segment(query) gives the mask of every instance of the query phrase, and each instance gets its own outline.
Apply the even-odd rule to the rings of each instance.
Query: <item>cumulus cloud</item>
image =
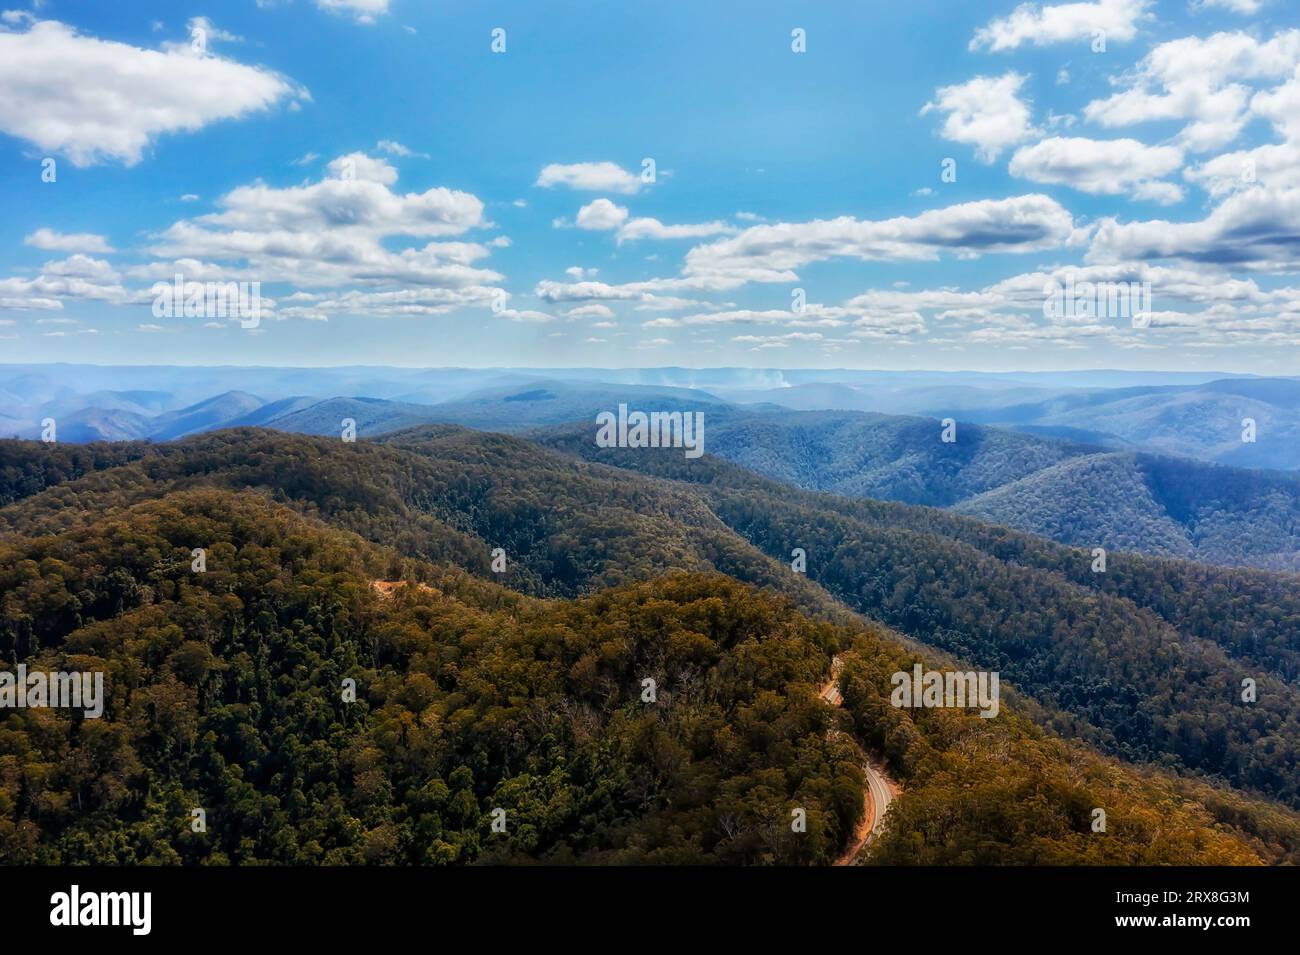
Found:
[[[43,275],[81,278],[104,284],[117,282],[120,276],[117,270],[107,261],[78,253],[66,259],[46,263],[41,270]]]
[[[1132,73],[1120,80],[1125,89],[1109,97],[1088,102],[1084,112],[1087,119],[1109,128],[1155,121],[1187,121],[1179,136],[1180,143],[1192,152],[1220,148],[1235,139],[1247,121],[1251,90],[1244,82],[1284,78],[1300,64],[1300,30],[1288,30],[1262,42],[1243,32],[1220,32],[1204,38],[1192,36],[1160,44],[1151,50]]]
[[[1271,122],[1276,132],[1288,140],[1300,143],[1300,66],[1297,66],[1289,79],[1284,83],[1274,89],[1258,93],[1252,98],[1250,106],[1252,113]]]
[[[1194,341],[1206,345],[1300,343],[1300,288],[1261,289],[1252,279],[1234,279],[1226,269],[1215,265],[1170,266],[1128,261],[1080,266],[1065,265],[1019,274],[980,289],[869,290],[846,301],[839,312],[863,314],[849,334],[855,337],[879,337],[879,330],[936,323],[943,330],[931,339],[972,344],[1047,346],[1078,349],[1085,341],[1123,348],[1151,348]],[[1129,316],[1043,315],[1046,290],[1097,288],[1110,283],[1145,283],[1151,288],[1149,327],[1136,335]]]
[[[845,258],[873,261],[933,260],[945,251],[969,257],[990,252],[1026,252],[1058,247],[1079,240],[1071,214],[1049,196],[1035,194],[1005,199],[973,201],[924,212],[916,216],[874,221],[844,217],[800,223],[781,223],[751,227],[736,236],[693,248],[686,257],[686,275],[736,281],[784,282],[798,279],[795,270],[811,262]]]
[[[575,319],[598,318],[608,319],[614,317],[614,313],[607,305],[596,303],[570,308],[566,313],[569,318]]]
[[[720,221],[691,224],[665,224],[654,218],[635,218],[625,223],[619,230],[617,238],[619,242],[647,239],[660,240],[690,238],[702,238],[717,235],[735,234],[738,230],[734,227]]]
[[[1266,271],[1291,271],[1300,266],[1300,187],[1289,186],[1280,188],[1259,187],[1232,194],[1210,212],[1204,220],[1189,222],[1157,220],[1122,223],[1113,218],[1103,220],[1099,225],[1088,253],[1088,261],[1175,259]]]
[[[219,120],[240,118],[307,94],[275,71],[248,66],[208,53],[197,53],[187,44],[159,51],[85,36],[57,21],[36,21],[24,31],[0,30],[0,129],[47,152],[62,154],[78,167],[114,160],[130,166],[140,162],[146,148],[161,134],[194,131]]]
[[[278,189],[263,183],[238,187],[218,200],[219,212],[177,222],[162,232],[149,251],[164,258],[246,262],[250,271],[263,280],[281,279],[302,284],[340,284],[351,281],[370,283],[404,281],[456,286],[483,284],[500,278],[494,273],[471,266],[488,251],[479,243],[437,242],[392,253],[382,240],[397,236],[428,238],[455,236],[483,223],[483,203],[471,194],[438,187],[419,193],[400,194],[389,189],[397,174],[389,164],[355,153],[329,163],[330,176],[311,184]]]
[[[720,221],[692,224],[666,224],[655,218],[644,217],[629,219],[629,210],[601,197],[581,207],[577,215],[575,224],[578,228],[595,231],[617,231],[617,240],[620,244],[626,241],[702,238],[718,235],[735,234],[739,229]]]
[[[1267,120],[1283,141],[1222,154],[1205,161],[1185,172],[1185,178],[1203,187],[1216,199],[1232,192],[1257,186],[1279,187],[1300,182],[1300,66],[1289,79],[1275,88],[1256,93],[1251,99],[1249,108],[1251,115]]]
[[[1005,199],[975,201],[928,211],[919,215],[876,221],[847,217],[798,223],[773,223],[750,227],[734,236],[693,247],[686,255],[681,275],[619,284],[594,281],[576,274],[574,282],[539,281],[533,293],[549,303],[630,302],[639,310],[709,306],[712,321],[726,320],[727,313],[717,311],[719,306],[678,295],[683,292],[707,293],[731,290],[752,282],[772,283],[798,281],[797,269],[814,262],[838,259],[869,261],[935,260],[944,252],[970,258],[992,252],[1029,252],[1084,244],[1090,231],[1076,226],[1069,212],[1050,197],[1036,194]],[[833,321],[840,317],[824,311],[815,315],[818,321]]]
[[[390,186],[397,181],[398,173],[396,169],[384,160],[373,158],[364,153],[356,152],[336,158],[326,166],[332,178],[344,180],[361,180],[380,183],[386,186]]]
[[[488,307],[500,290],[489,287],[470,285],[458,288],[419,287],[373,291],[350,289],[336,295],[314,296],[302,300],[304,304],[289,304],[277,310],[277,318],[325,321],[336,315],[362,315],[372,317],[423,317],[444,315],[462,307]]]
[[[460,308],[494,306],[510,297],[499,285],[504,277],[480,263],[491,253],[485,244],[453,238],[483,223],[483,202],[469,194],[438,187],[421,193],[398,194],[390,188],[396,176],[390,165],[355,153],[329,163],[331,175],[318,182],[281,189],[260,182],[236,188],[217,201],[217,212],[178,221],[155,236],[149,250],[155,260],[121,267],[128,279],[150,284],[129,289],[120,282],[118,268],[83,251],[44,265],[36,278],[16,277],[0,280],[0,300],[6,308],[61,308],[64,300],[75,299],[123,305],[151,303],[153,283],[183,276],[186,281],[248,281],[289,283],[298,289],[283,298],[283,308],[264,294],[262,302],[276,317],[326,321],[333,315],[418,316],[445,314]],[[106,247],[99,236],[65,236],[47,229],[29,235],[31,245],[62,250]],[[553,317],[522,310],[507,310],[505,317],[521,321],[550,321]],[[402,248],[390,247],[410,238],[430,241]],[[329,291],[307,292],[302,287],[319,287]]]
[[[541,171],[534,185],[546,188],[561,186],[580,191],[603,191],[624,194],[635,194],[642,185],[641,179],[612,162],[589,162],[573,164],[548,164]]]
[[[1013,71],[998,77],[979,76],[965,83],[938,88],[935,99],[924,106],[921,115],[936,111],[946,114],[941,133],[946,139],[975,146],[977,155],[983,162],[991,162],[1006,148],[1037,135],[1032,125],[1030,108],[1018,95],[1026,77]]]
[[[1099,140],[1076,138],[1051,137],[1016,151],[1009,165],[1010,174],[1036,182],[1066,185],[1091,194],[1114,195],[1129,192],[1140,198],[1148,198],[1167,203],[1182,199],[1181,191],[1175,184],[1154,182],[1179,168],[1183,160],[1182,150],[1171,146],[1149,146],[1133,139]]]
[[[1095,0],[1095,2],[1080,2],[1046,5],[1027,3],[1020,5],[1007,17],[996,19],[977,31],[969,46],[970,50],[987,49],[993,51],[1012,50],[1026,43],[1041,46],[1092,38],[1096,31],[1103,31],[1108,42],[1128,42],[1136,36],[1139,23],[1152,17],[1146,12],[1153,0]]]
[[[1216,199],[1232,192],[1259,186],[1282,187],[1288,183],[1300,182],[1300,142],[1286,142],[1223,154],[1196,166],[1185,173],[1187,179],[1202,186]]]
[[[51,263],[50,270],[33,278],[15,277],[0,279],[0,301],[6,309],[61,309],[63,300],[70,299],[112,304],[125,304],[139,299],[112,278],[103,278],[108,272],[87,277],[75,273],[96,271],[94,266],[77,263]]]
[[[576,218],[577,227],[586,230],[601,231],[617,229],[628,217],[629,213],[627,208],[619,206],[607,199],[601,198],[592,201],[580,208]]]
[[[40,249],[53,251],[110,254],[115,251],[103,236],[90,233],[76,233],[72,234],[62,233],[46,228],[41,228],[23,238],[24,244]]]

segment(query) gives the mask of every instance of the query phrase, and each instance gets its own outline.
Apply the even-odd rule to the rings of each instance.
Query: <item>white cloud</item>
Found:
[[[575,307],[567,311],[566,315],[571,319],[602,318],[606,319],[614,317],[614,312],[607,306],[598,303]]]
[[[636,310],[666,310],[709,305],[710,303],[697,300],[666,296],[661,293],[685,290],[698,291],[713,291],[740,286],[744,281],[735,278],[693,277],[659,278],[638,282],[617,284],[588,280],[565,283],[548,280],[539,281],[534,289],[534,295],[548,303],[622,301],[636,303]]]
[[[1300,30],[1288,30],[1263,43],[1242,32],[1221,32],[1205,38],[1192,36],[1160,44],[1150,51],[1134,71],[1119,82],[1128,87],[1110,97],[1089,102],[1084,110],[1086,119],[1110,128],[1155,121],[1186,120],[1178,140],[1187,149],[1198,152],[1221,147],[1234,140],[1247,121],[1251,90],[1243,82],[1283,78],[1300,65]]]
[[[333,178],[343,180],[362,180],[390,186],[398,180],[398,171],[384,160],[373,158],[360,151],[333,159],[326,167]]]
[[[1284,141],[1220,155],[1208,160],[1185,173],[1187,179],[1200,185],[1216,199],[1237,190],[1259,185],[1277,187],[1300,182],[1300,66],[1285,83],[1273,89],[1256,93],[1250,101],[1250,113],[1269,121]]]
[[[499,290],[491,287],[470,285],[458,288],[419,287],[372,291],[351,289],[336,295],[320,297],[302,305],[291,305],[277,309],[277,318],[327,321],[332,315],[356,315],[372,317],[401,318],[440,316],[464,307],[490,307]]]
[[[1164,181],[1154,180],[1148,180],[1134,184],[1132,195],[1136,199],[1155,202],[1162,205],[1170,205],[1180,202],[1184,197],[1183,190],[1176,184]]]
[[[654,218],[635,218],[625,223],[619,230],[617,238],[619,242],[647,239],[658,240],[689,238],[700,238],[718,235],[735,234],[738,230],[734,227],[719,221],[694,224],[667,225]]]
[[[210,19],[204,16],[197,16],[189,19],[186,24],[186,28],[191,38],[191,43],[200,30],[205,43],[213,41],[236,42],[243,42],[243,37],[236,35],[216,26]]]
[[[1293,271],[1300,267],[1300,187],[1288,186],[1281,188],[1257,187],[1232,194],[1200,221],[1176,222],[1157,220],[1123,223],[1111,218],[1100,222],[1088,255],[1088,261],[1100,262],[1143,260],[1167,258],[1229,267],[1274,271]]]
[[[1198,9],[1203,8],[1218,8],[1248,15],[1258,13],[1263,5],[1262,0],[1195,0],[1194,7]]]
[[[98,234],[86,233],[65,234],[46,228],[41,228],[23,238],[24,244],[40,249],[53,251],[110,254],[115,251],[104,237]]]
[[[1153,0],[1094,0],[1096,1],[1045,5],[1026,3],[1019,6],[1007,17],[994,20],[977,31],[969,46],[972,51],[984,48],[993,51],[1012,50],[1026,43],[1039,46],[1092,38],[1096,31],[1103,31],[1108,42],[1126,42],[1135,38],[1139,22],[1151,17],[1145,12]]]
[[[583,191],[604,191],[626,194],[636,193],[642,185],[641,179],[612,162],[590,162],[573,164],[549,164],[542,169],[535,184],[540,187],[549,188],[560,186]]]
[[[389,0],[316,0],[317,7],[328,12],[352,15],[358,23],[374,23],[377,16],[388,14]]]
[[[1300,66],[1297,66],[1289,79],[1274,89],[1257,93],[1252,99],[1250,105],[1251,112],[1270,121],[1278,134],[1291,141],[1300,143]]]
[[[60,309],[64,298],[112,304],[126,304],[132,300],[132,294],[114,280],[104,281],[98,278],[86,278],[73,273],[80,271],[94,271],[94,267],[79,267],[76,263],[53,263],[55,270],[33,278],[13,277],[0,280],[0,296],[5,308],[17,308]]]
[[[501,309],[495,313],[497,317],[517,322],[534,323],[548,323],[554,321],[555,317],[547,313],[534,310]]]
[[[419,158],[429,158],[428,154],[414,151],[398,141],[386,139],[382,139],[377,142],[376,147],[379,151],[392,155],[406,158],[410,157]]]
[[[819,342],[825,337],[820,333],[812,333],[794,332],[781,335],[767,336],[743,335],[731,337],[732,342],[753,344],[757,347],[785,347],[791,342]]]
[[[25,32],[0,30],[0,130],[50,152],[66,155],[74,165],[82,167],[115,159],[132,166],[141,160],[145,149],[161,134],[197,130],[218,120],[240,118],[305,93],[279,74],[212,55],[195,53],[188,46],[159,51],[83,36],[58,21],[38,21]]]
[[[578,228],[595,231],[617,231],[617,240],[620,244],[626,241],[695,238],[734,234],[739,230],[721,221],[692,224],[666,224],[655,218],[644,217],[629,219],[629,210],[601,197],[580,208],[575,223]],[[558,227],[568,224],[558,219],[554,224]]]
[[[999,77],[979,76],[965,83],[939,88],[936,92],[936,99],[926,104],[921,111],[922,116],[934,110],[947,114],[940,133],[948,140],[975,145],[978,158],[985,162],[992,162],[1005,148],[1033,137],[1036,133],[1030,122],[1030,107],[1020,98],[1019,92],[1027,77],[1012,71]]]
[[[1186,172],[1185,177],[1203,187],[1216,199],[1234,191],[1261,186],[1282,187],[1289,183],[1300,182],[1300,141],[1278,144],[1269,144],[1252,149],[1223,154],[1205,162]]]
[[[1078,267],[1067,265],[1016,275],[976,291],[947,288],[912,291],[872,290],[852,298],[837,310],[840,314],[862,313],[849,333],[851,337],[881,339],[914,333],[932,319],[940,327],[930,341],[1005,346],[1026,345],[1074,349],[1088,341],[1118,348],[1159,348],[1186,343],[1193,332],[1199,344],[1300,344],[1300,288],[1262,290],[1254,281],[1235,279],[1221,266],[1200,264],[1189,267],[1167,267],[1144,262],[1117,262]],[[1151,289],[1151,326],[1136,335],[1129,317],[1045,316],[1043,306],[1047,287],[1062,288],[1070,284],[1080,292],[1093,283],[1147,283]]]
[[[385,162],[354,153],[328,164],[333,176],[308,185],[278,188],[261,183],[238,187],[218,200],[219,212],[178,222],[164,232],[154,251],[163,256],[227,257],[257,254],[293,258],[314,248],[327,257],[376,243],[380,237],[400,235],[426,237],[454,235],[483,224],[483,203],[471,194],[438,187],[419,193],[396,194],[390,189],[397,172]],[[350,166],[356,178],[339,178]],[[452,253],[457,251],[443,246],[438,251]]]
[[[738,309],[690,314],[681,318],[681,324],[691,326],[705,326],[739,324],[776,324],[809,327],[841,327],[860,315],[856,312],[846,308],[809,303],[800,313],[788,308],[780,309]]]
[[[576,218],[576,224],[579,229],[602,231],[616,229],[627,219],[629,214],[627,208],[619,206],[606,198],[599,198],[581,207]]]
[[[798,279],[795,270],[811,262],[847,258],[871,261],[934,260],[944,251],[972,257],[987,252],[1026,252],[1058,247],[1079,240],[1070,213],[1049,196],[1034,194],[1005,199],[968,202],[924,212],[916,216],[874,221],[845,217],[801,223],[780,223],[751,227],[734,237],[695,247],[686,256],[685,275],[714,280],[716,287],[727,287],[747,281],[784,282]]]
[[[41,267],[42,275],[81,278],[102,284],[118,282],[120,276],[117,270],[107,261],[78,253],[66,259],[47,263]]]
[[[1114,195],[1130,192],[1139,197],[1165,202],[1176,202],[1182,198],[1181,190],[1174,184],[1154,182],[1179,168],[1183,160],[1182,150],[1169,146],[1149,146],[1131,138],[1104,141],[1082,138],[1052,137],[1017,150],[1009,163],[1009,172],[1018,177],[1041,183],[1062,184],[1091,194]]]
[[[359,286],[328,295],[292,293],[276,317],[324,320],[338,313],[374,315],[439,315],[464,306],[487,307],[503,293],[498,284],[504,277],[480,264],[499,243],[456,241],[450,238],[483,224],[483,203],[473,195],[442,188],[400,195],[390,188],[396,173],[388,163],[355,153],[328,164],[332,175],[310,184],[278,189],[260,182],[236,188],[216,201],[217,212],[177,221],[157,235],[148,250],[159,259],[125,270],[133,280],[170,281],[177,273],[192,281],[234,281],[287,282],[298,288]],[[430,239],[422,245],[394,248],[402,239]]]

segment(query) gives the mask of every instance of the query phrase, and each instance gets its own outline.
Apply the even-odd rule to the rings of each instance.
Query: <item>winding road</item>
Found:
[[[886,811],[893,797],[893,790],[887,778],[864,755],[863,766],[867,787],[864,796],[864,813],[848,847],[836,860],[835,866],[855,865],[863,848],[882,831]],[[831,678],[819,691],[819,697],[832,706],[839,707],[844,702],[838,686],[838,678],[843,666],[843,658],[837,654],[832,660]],[[832,730],[833,735],[842,731]]]

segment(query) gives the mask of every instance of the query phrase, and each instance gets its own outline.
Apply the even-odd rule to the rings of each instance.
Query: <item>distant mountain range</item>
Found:
[[[1072,441],[1052,440],[998,428],[958,423],[952,443],[941,441],[941,423],[931,419],[850,412],[732,413],[709,417],[705,450],[761,474],[804,489],[942,507],[1079,546],[1101,547],[1279,570],[1300,570],[1300,475],[1226,467],[1188,459],[1132,452],[1112,452]],[[592,429],[586,424],[542,432],[542,440],[562,443],[575,432],[586,434]]]
[[[1286,469],[1300,469],[1300,379],[1236,378],[1173,384],[1153,384],[1104,388],[1052,387],[1026,383],[891,383],[883,388],[873,384],[813,383],[775,389],[718,392],[732,401],[766,401],[798,410],[855,410],[943,417],[1010,428],[1039,436],[1089,443],[1117,450],[1150,450],[1243,467]],[[1243,441],[1243,420],[1255,421],[1255,441]]]
[[[705,451],[797,488],[946,508],[1070,544],[1201,560],[1226,565],[1300,571],[1300,476],[1283,472],[1300,466],[1300,380],[1163,375],[1140,385],[1123,373],[1071,374],[1055,389],[1038,376],[840,372],[845,381],[823,380],[830,372],[654,369],[604,371],[614,382],[577,369],[568,380],[508,369],[193,369],[114,369],[120,389],[100,387],[111,376],[91,366],[0,366],[0,393],[15,406],[0,406],[0,425],[17,437],[38,438],[44,418],[54,418],[60,442],[168,441],[227,427],[260,427],[301,434],[336,435],[350,418],[362,438],[430,424],[450,424],[562,442],[589,429],[596,413],[624,404],[649,410],[707,412]],[[388,397],[282,394],[287,386],[372,386]],[[873,404],[921,411],[902,415],[849,409],[791,410],[788,405]],[[262,393],[232,388],[185,404],[181,397],[219,382],[240,382],[267,390]],[[955,441],[943,442],[939,418],[956,418]],[[1242,418],[1255,421],[1257,441],[1241,441]],[[780,388],[737,389],[754,381],[781,382]],[[1121,387],[1076,387],[1095,378]],[[700,379],[716,382],[719,394],[697,386]],[[694,379],[695,388],[670,383]]]

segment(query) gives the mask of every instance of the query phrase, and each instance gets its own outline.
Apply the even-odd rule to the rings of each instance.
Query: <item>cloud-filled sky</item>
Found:
[[[62,0],[7,7],[0,6],[0,362],[489,366],[757,366],[964,369],[1150,368],[1300,374],[1300,12],[1292,0],[1082,0],[1062,3],[660,2],[426,2],[422,0],[214,0],[192,11],[169,2]],[[157,286],[179,275],[192,282],[259,282],[263,316],[254,328],[235,315],[157,316]],[[1088,283],[1150,283],[1150,317],[1062,314],[1043,309],[1047,286]]]

